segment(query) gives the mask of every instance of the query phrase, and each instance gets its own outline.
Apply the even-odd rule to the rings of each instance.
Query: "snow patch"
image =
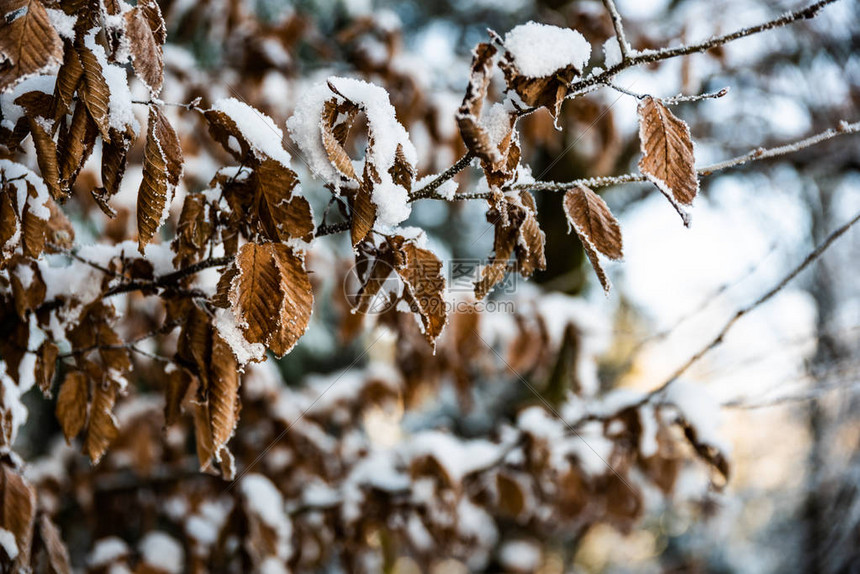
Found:
[[[512,57],[517,68],[523,75],[533,78],[547,77],[559,70],[572,65],[580,74],[590,57],[591,51],[590,45],[582,35],[575,30],[531,22],[516,27],[506,34],[504,41],[505,48]]]

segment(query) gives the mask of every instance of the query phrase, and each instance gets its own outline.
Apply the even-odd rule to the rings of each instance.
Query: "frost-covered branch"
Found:
[[[860,122],[850,123],[842,121],[838,126],[798,141],[773,148],[766,149],[759,147],[745,154],[720,162],[697,168],[698,176],[708,176],[716,172],[753,162],[794,153],[841,135],[852,134],[860,132]],[[566,182],[539,182],[515,185],[513,189],[537,191],[566,191],[577,186],[586,186],[592,188],[606,187],[622,184],[649,181],[642,173],[630,173],[617,176],[610,176],[583,178]],[[487,198],[488,194],[471,194],[470,199]],[[458,199],[467,199],[466,194],[458,197]]]
[[[603,3],[610,16],[616,35],[617,40],[622,58],[622,63],[631,57],[630,48],[624,32],[621,17],[613,0],[603,0]]]
[[[411,202],[421,199],[432,198],[442,198],[434,191],[469,166],[475,157],[471,152],[468,152],[450,167],[426,185],[412,193],[408,201]]]
[[[707,51],[739,39],[769,30],[785,26],[800,20],[814,18],[821,9],[838,0],[820,0],[804,8],[786,13],[781,16],[758,25],[743,28],[728,34],[713,37],[703,42],[658,50],[650,50],[635,52],[628,58],[622,58],[621,62],[600,73],[591,75],[571,83],[568,98],[574,98],[582,95],[597,85],[606,83],[623,70],[636,66]]]

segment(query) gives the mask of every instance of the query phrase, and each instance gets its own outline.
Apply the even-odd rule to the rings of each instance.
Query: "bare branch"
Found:
[[[629,60],[631,56],[630,52],[630,48],[624,32],[620,14],[619,13],[615,4],[614,0],[603,0],[603,3],[610,16],[616,35],[616,39],[619,46],[622,58],[622,62]]]
[[[820,0],[804,8],[786,13],[781,16],[761,24],[741,29],[728,34],[713,37],[701,43],[686,45],[658,50],[649,50],[634,53],[628,58],[600,73],[583,78],[570,84],[570,92],[567,98],[574,98],[582,95],[591,89],[596,85],[605,84],[621,71],[638,65],[656,62],[676,57],[699,53],[718,47],[738,39],[776,28],[782,27],[803,19],[814,18],[823,7],[838,0]]]
[[[837,128],[832,128],[801,140],[774,148],[767,149],[759,147],[745,154],[717,163],[697,168],[697,173],[701,176],[708,176],[716,172],[748,163],[780,156],[790,154],[823,142],[840,135],[860,133],[860,122],[850,123],[842,121]],[[513,189],[525,189],[533,191],[566,191],[578,185],[583,185],[593,188],[605,187],[627,183],[648,181],[643,174],[631,173],[625,175],[584,178],[563,183],[555,182],[537,182],[530,184],[515,185]],[[482,194],[480,198],[486,198],[488,194]]]
[[[475,156],[470,152],[468,152],[458,160],[449,168],[426,185],[412,193],[408,201],[412,202],[419,199],[432,198],[436,198],[435,190],[439,188],[444,183],[451,179],[470,165]]]

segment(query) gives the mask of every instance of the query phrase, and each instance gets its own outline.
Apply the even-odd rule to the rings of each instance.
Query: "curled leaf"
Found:
[[[181,177],[183,164],[183,157],[178,137],[165,116],[156,106],[150,106],[148,131],[144,155],[143,179],[139,190],[137,204],[137,214],[139,238],[139,249],[142,253],[145,246],[150,242],[165,219],[177,185]]]

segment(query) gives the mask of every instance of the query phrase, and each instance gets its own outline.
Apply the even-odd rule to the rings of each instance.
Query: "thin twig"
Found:
[[[631,58],[630,48],[625,35],[623,28],[621,17],[613,0],[603,0],[603,3],[610,16],[616,34],[616,38],[621,52],[622,62],[623,62]]]
[[[729,93],[730,89],[728,86],[718,91],[714,92],[700,94],[686,95],[679,94],[679,95],[663,99],[661,99],[662,103],[666,105],[673,105],[686,102],[694,102],[709,99],[717,99],[723,97]]]
[[[345,221],[332,224],[321,224],[316,228],[315,237],[321,237],[346,231],[350,229],[351,225],[350,221]]]
[[[436,196],[435,191],[443,184],[468,167],[475,156],[470,151],[458,160],[449,168],[430,182],[424,186],[412,193],[408,201],[410,202],[431,197]]]
[[[652,63],[681,56],[704,52],[742,38],[773,29],[785,26],[803,19],[814,18],[823,7],[838,0],[820,0],[804,8],[786,13],[781,16],[758,25],[743,28],[728,34],[713,37],[703,42],[671,48],[636,52],[628,58],[600,73],[591,75],[574,82],[570,86],[570,92],[567,97],[574,98],[582,95],[597,85],[606,83],[623,70],[643,64]]]
[[[748,163],[793,153],[841,135],[852,134],[860,132],[860,122],[850,123],[842,121],[837,128],[832,128],[801,140],[774,148],[766,149],[759,147],[745,154],[717,163],[697,168],[698,176],[708,176],[716,172]],[[568,182],[540,182],[514,185],[513,189],[537,191],[565,191],[580,185],[596,188],[635,182],[647,182],[645,176],[639,173],[630,173],[625,175],[584,178],[579,179]],[[486,198],[489,194],[472,194],[471,199]]]

